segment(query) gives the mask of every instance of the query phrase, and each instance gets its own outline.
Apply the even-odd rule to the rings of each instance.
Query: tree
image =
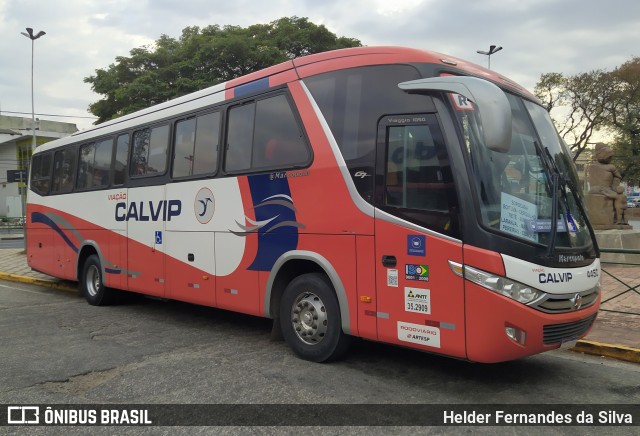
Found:
[[[635,57],[609,73],[609,79],[612,89],[610,100],[607,105],[608,115],[608,122],[615,133],[615,141],[613,145],[616,152],[616,157],[623,177],[629,181],[640,182],[640,57]]]
[[[258,24],[247,27],[210,25],[201,29],[196,26],[184,28],[178,40],[163,34],[153,45],[132,49],[128,56],[119,56],[108,68],[95,70],[95,74],[85,78],[85,82],[91,84],[91,89],[104,97],[89,105],[89,111],[99,118],[95,124],[156,104],[301,56],[336,49],[361,46],[360,41],[352,38],[338,37],[323,25],[316,25],[306,18],[284,17],[267,24]]]
[[[599,70],[566,77],[560,73],[551,73],[543,74],[535,88],[535,94],[543,103],[554,119],[560,135],[570,147],[575,161],[584,150],[592,144],[591,139],[594,133],[607,126],[607,112],[606,107],[612,91],[606,72]]]
[[[565,89],[566,87],[566,78],[560,73],[547,73],[542,75],[535,87],[535,94],[542,102],[547,111],[550,112],[555,108],[565,103],[566,97]]]

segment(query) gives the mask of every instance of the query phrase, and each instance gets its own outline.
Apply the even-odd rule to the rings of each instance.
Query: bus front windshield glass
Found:
[[[472,180],[480,206],[480,215],[482,223],[493,230],[535,244],[546,246],[550,244],[558,248],[585,248],[592,243],[590,234],[583,211],[578,205],[576,197],[580,196],[578,178],[567,148],[561,141],[546,111],[541,106],[507,93],[507,97],[511,106],[513,126],[511,148],[505,153],[491,151],[482,142],[482,126],[476,110],[471,104],[463,109],[456,107],[457,118],[461,124],[466,148],[471,168]],[[557,220],[556,235],[552,238],[553,194],[555,185],[557,189],[555,215]]]

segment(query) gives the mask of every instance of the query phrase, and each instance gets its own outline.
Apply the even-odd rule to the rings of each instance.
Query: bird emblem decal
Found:
[[[212,192],[209,188],[201,188],[197,193],[194,200],[194,210],[195,218],[202,224],[206,224],[210,222],[213,217],[215,210],[215,198]]]
[[[199,215],[201,217],[203,217],[207,212],[208,205],[209,203],[213,203],[213,201],[210,197],[206,197],[204,200],[198,199],[197,201],[202,204],[203,208],[202,214],[201,212]]]

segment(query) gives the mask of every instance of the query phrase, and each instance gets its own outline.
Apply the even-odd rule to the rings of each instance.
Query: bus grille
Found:
[[[578,338],[586,332],[590,328],[596,317],[596,313],[589,317],[575,322],[561,324],[545,325],[543,329],[543,344],[548,345],[555,344],[563,342],[563,340],[570,340]]]
[[[565,294],[561,295],[547,294],[543,300],[539,300],[529,305],[529,306],[542,312],[551,313],[559,313],[572,312],[578,309],[583,309],[590,306],[598,300],[599,288],[595,288],[584,292],[579,292],[580,296],[580,301],[578,307],[576,304],[576,294]]]
[[[530,306],[546,313],[561,313],[570,312],[576,310],[575,299],[576,294],[555,295],[551,294],[547,294],[547,298]],[[585,308],[590,306],[595,303],[598,297],[599,292],[598,288],[581,294],[580,293],[581,299],[580,309]]]

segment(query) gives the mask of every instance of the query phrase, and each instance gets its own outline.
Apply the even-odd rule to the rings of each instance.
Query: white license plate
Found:
[[[575,347],[577,343],[578,339],[571,339],[569,340],[563,341],[560,347],[559,348],[563,350],[566,350]]]

